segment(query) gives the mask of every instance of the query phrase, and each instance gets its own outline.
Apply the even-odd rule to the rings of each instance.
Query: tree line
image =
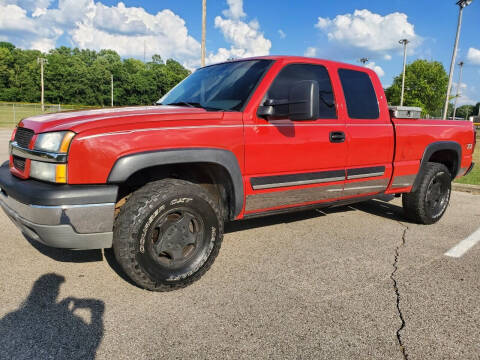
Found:
[[[17,48],[12,44],[7,42],[0,42],[0,101],[21,102],[39,102],[41,89],[40,84],[40,66],[36,60],[41,57],[46,58],[48,62],[44,68],[45,96],[45,102],[55,104],[77,104],[99,106],[110,106],[111,86],[111,74],[114,80],[114,105],[132,105],[151,104],[167,92],[180,81],[191,73],[174,59],[169,59],[164,62],[160,55],[154,55],[148,63],[132,58],[122,59],[114,50],[105,50],[97,51],[85,49],[71,48],[62,46],[45,53],[35,50],[25,50]]]

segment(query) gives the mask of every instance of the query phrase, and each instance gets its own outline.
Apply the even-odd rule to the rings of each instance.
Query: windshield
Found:
[[[240,111],[260,79],[270,64],[272,60],[246,60],[226,63],[210,66],[199,69],[185,79],[159,100],[159,104],[166,105],[191,106],[200,107],[212,110]]]

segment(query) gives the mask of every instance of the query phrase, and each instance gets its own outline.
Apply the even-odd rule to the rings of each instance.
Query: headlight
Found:
[[[67,154],[71,143],[75,133],[70,131],[61,131],[59,132],[52,132],[39,134],[35,142],[34,149],[35,150],[52,153]],[[63,163],[55,163],[31,160],[30,165],[30,177],[40,180],[56,183],[67,183],[67,164]]]
[[[75,134],[75,133],[68,131],[62,131],[60,132],[55,132],[45,133],[38,135],[37,139],[33,149],[48,152],[67,153],[71,142]]]
[[[67,179],[67,175],[66,164],[62,164],[48,163],[36,161],[32,160],[30,164],[30,177],[40,180],[56,183],[66,183]]]

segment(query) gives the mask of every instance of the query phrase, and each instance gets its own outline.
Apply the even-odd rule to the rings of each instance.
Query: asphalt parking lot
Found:
[[[400,199],[374,200],[348,207],[275,216],[229,224],[220,254],[212,268],[199,282],[182,290],[168,293],[154,293],[141,290],[127,281],[116,265],[110,252],[92,251],[80,252],[52,249],[26,240],[2,212],[0,218],[0,358],[103,359],[217,358],[386,359],[480,359],[480,243],[458,258],[446,257],[444,253],[480,228],[480,196],[454,191],[450,207],[442,220],[434,226],[414,225],[403,218]],[[0,135],[0,160],[6,160],[9,131],[1,130]]]

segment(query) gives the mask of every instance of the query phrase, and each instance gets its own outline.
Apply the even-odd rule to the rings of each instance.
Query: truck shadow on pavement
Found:
[[[328,214],[352,211],[360,211],[392,220],[406,222],[411,222],[405,218],[402,207],[389,203],[395,198],[389,195],[385,195],[378,198],[350,205],[326,208],[321,208],[314,210],[307,210],[268,216],[231,222],[225,225],[225,234],[230,233],[267,226],[284,223],[289,223],[304,220],[327,216]]]
[[[68,297],[58,302],[60,286],[66,279],[62,276],[52,273],[41,276],[35,282],[29,295],[19,308],[0,319],[0,359],[94,359],[104,333],[103,316],[105,309],[104,301],[94,299],[80,299]],[[90,315],[88,320],[86,313]]]
[[[370,214],[396,221],[411,223],[411,221],[407,219],[404,213],[403,207],[390,203],[390,202],[394,197],[387,196],[383,196],[376,199],[371,200],[364,202],[358,203],[350,205],[351,208]]]
[[[103,259],[102,253],[101,249],[91,250],[73,250],[57,248],[50,247],[42,244],[37,241],[30,238],[24,234],[24,236],[30,244],[34,248],[44,255],[49,257],[54,260],[61,262],[74,263],[95,262],[102,261]]]

